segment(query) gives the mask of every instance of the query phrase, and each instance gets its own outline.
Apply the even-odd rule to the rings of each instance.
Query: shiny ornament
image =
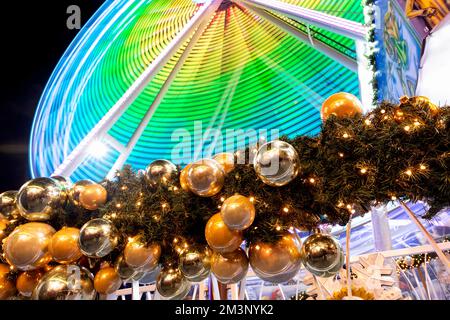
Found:
[[[16,287],[14,283],[14,282],[7,278],[10,271],[10,267],[8,265],[4,264],[0,264],[0,300],[5,300],[15,295],[16,291]]]
[[[429,109],[432,114],[437,114],[439,111],[439,107],[430,101],[430,99],[424,96],[414,96],[416,97],[411,97],[410,99],[413,104],[419,105],[427,109]]]
[[[161,271],[161,267],[159,266],[154,269],[154,270],[144,274],[144,276],[138,281],[143,284],[148,284],[155,283],[158,276]]]
[[[254,159],[254,168],[259,178],[267,185],[275,187],[280,187],[289,183],[297,177],[300,167],[299,157],[297,151],[289,144],[282,141],[276,140],[265,144],[259,149]]]
[[[26,219],[30,221],[46,221],[52,218],[56,210],[62,208],[66,201],[67,195],[58,181],[48,178],[39,178],[30,181],[23,185],[17,196],[17,204],[21,215]]]
[[[286,234],[275,244],[258,242],[251,244],[249,251],[249,258],[252,269],[259,278],[266,281],[279,284],[286,282],[293,278],[298,272],[301,266],[301,241],[297,235],[293,234]]]
[[[187,249],[180,255],[179,260],[179,268],[185,278],[192,282],[200,282],[206,279],[210,273],[212,251],[206,246],[201,246],[197,245],[199,246],[194,246]]]
[[[202,197],[211,197],[219,193],[223,187],[225,174],[221,165],[217,161],[210,159],[205,159],[194,163],[189,167],[187,181],[188,186],[190,190],[195,194]]]
[[[116,271],[119,276],[123,281],[127,281],[133,278],[139,272],[130,267],[126,262],[123,256],[123,254],[116,259],[114,267]]]
[[[233,153],[222,153],[215,155],[213,158],[213,160],[217,161],[222,167],[226,175],[230,173],[234,170],[235,166],[235,157]]]
[[[236,230],[241,231],[246,229],[250,227],[254,221],[256,212],[253,204],[250,199],[241,195],[234,195],[226,200],[223,204],[220,212],[222,219],[227,226],[231,230]]]
[[[211,264],[211,271],[217,279],[220,282],[224,284],[232,284],[236,283],[240,281],[247,275],[249,263],[246,253],[240,248],[239,248],[233,252],[221,254],[219,253],[214,253],[212,257]]]
[[[20,270],[25,271],[34,270],[43,267],[51,261],[51,257],[48,251],[48,246],[55,231],[50,225],[42,223],[33,222],[21,225],[14,230],[5,240],[3,246],[5,257],[9,264]]]
[[[162,270],[157,278],[156,285],[157,290],[160,295],[165,299],[170,300],[181,300],[185,298],[188,294],[191,287],[191,283],[182,275],[181,271],[177,268],[166,267]]]
[[[172,162],[165,160],[156,160],[149,165],[146,169],[145,175],[146,179],[150,184],[155,186],[161,184],[165,185],[165,184],[173,182],[172,181],[173,176],[177,174],[178,171],[176,166]]]
[[[188,165],[181,171],[180,176],[180,185],[183,190],[187,192],[190,191],[187,178],[188,178],[188,173],[190,166],[191,165]]]
[[[101,294],[108,295],[113,293],[119,289],[122,285],[122,281],[117,272],[114,268],[110,267],[106,267],[99,270],[95,276],[94,281],[94,287],[97,292]]]
[[[0,243],[6,236],[6,230],[9,224],[9,220],[3,217],[0,217]]]
[[[236,231],[230,230],[222,219],[221,215],[218,213],[210,218],[206,225],[205,232],[205,236],[207,241],[209,245],[214,251],[222,253],[232,252],[239,248],[243,240],[242,234],[240,231]]]
[[[358,98],[350,93],[341,92],[332,95],[324,101],[321,111],[321,116],[324,123],[332,115],[342,118],[343,117],[351,117],[357,115],[362,114],[363,110],[362,104]]]
[[[61,265],[54,268],[49,272],[43,276],[34,290],[32,296],[32,300],[94,300],[96,296],[96,292],[94,287],[92,274],[86,269],[75,265]]]
[[[82,257],[82,253],[79,247],[79,242],[80,230],[76,228],[71,228],[65,227],[54,234],[49,244],[48,250],[54,261],[63,264],[68,264],[73,263]]]
[[[45,274],[44,270],[35,270],[33,271],[29,271],[21,273],[18,277],[16,281],[16,287],[20,294],[26,297],[31,297],[32,293],[38,284],[40,280],[44,275]]]
[[[138,271],[143,268],[145,268],[145,272],[148,272],[154,269],[158,265],[159,259],[161,255],[161,246],[158,244],[151,244],[147,246],[142,240],[140,236],[135,237],[130,239],[125,247],[124,252],[124,258],[127,265],[134,269]]]
[[[84,190],[86,186],[92,185],[96,184],[91,180],[80,180],[73,184],[70,190],[69,191],[69,198],[72,204],[78,207],[81,207],[80,199],[80,195],[83,190]]]
[[[79,199],[81,206],[87,210],[93,211],[98,209],[102,205],[106,203],[107,199],[107,192],[105,188],[99,184],[93,184],[85,186],[79,195]]]
[[[92,258],[101,258],[112,252],[117,245],[118,241],[118,232],[114,225],[109,221],[105,219],[93,219],[85,224],[80,231],[79,244],[82,253],[86,256]]]
[[[16,203],[16,197],[18,193],[17,191],[8,191],[1,194],[0,195],[0,214],[5,218],[9,220],[17,219],[20,215],[20,213]]]
[[[344,255],[341,247],[338,241],[333,237],[326,234],[317,233],[308,237],[305,241],[302,248],[302,261],[306,269],[318,277],[332,277],[342,268],[344,261]]]

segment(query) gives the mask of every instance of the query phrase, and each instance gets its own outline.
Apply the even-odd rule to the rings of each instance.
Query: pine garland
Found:
[[[431,218],[444,208],[450,205],[450,107],[441,107],[437,113],[425,105],[409,100],[399,105],[384,103],[368,114],[351,118],[330,117],[317,137],[300,136],[293,139],[282,138],[296,149],[300,157],[301,168],[299,176],[289,184],[280,188],[267,186],[257,176],[250,160],[237,166],[226,178],[224,187],[219,195],[212,198],[202,198],[183,190],[179,184],[179,175],[174,175],[172,184],[154,187],[147,183],[146,179],[128,166],[119,172],[114,180],[101,182],[108,192],[108,203],[97,211],[89,212],[73,207],[68,207],[60,211],[50,223],[57,229],[63,226],[80,227],[92,218],[104,217],[112,221],[121,234],[121,244],[106,260],[113,261],[122,251],[128,237],[141,234],[147,243],[158,242],[162,247],[162,264],[177,262],[177,247],[183,243],[194,243],[205,244],[204,228],[209,218],[218,212],[223,200],[237,193],[253,198],[257,214],[253,225],[243,233],[247,244],[256,241],[274,242],[290,228],[310,230],[324,223],[345,225],[352,214],[364,214],[371,207],[398,199],[429,202],[430,208],[425,217]],[[255,148],[250,148],[245,151],[247,155],[253,154]],[[25,221],[18,221],[15,226]]]

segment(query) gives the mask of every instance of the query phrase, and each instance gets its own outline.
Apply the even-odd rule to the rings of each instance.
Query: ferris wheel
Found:
[[[65,53],[50,79],[41,99],[33,125],[30,148],[30,165],[33,176],[65,175],[73,180],[86,179],[101,180],[128,163],[139,170],[158,158],[169,159],[177,164],[185,164],[196,158],[206,157],[217,151],[218,147],[235,150],[256,142],[259,132],[275,130],[282,136],[314,135],[320,132],[320,108],[323,100],[335,92],[344,91],[363,97],[365,81],[361,77],[359,44],[365,41],[364,15],[361,0],[336,1],[332,0],[235,0],[172,0],[107,1],[90,20]],[[230,129],[257,133],[244,139],[222,139]],[[181,147],[186,153],[175,155],[174,150]],[[212,130],[221,136],[211,135]]]

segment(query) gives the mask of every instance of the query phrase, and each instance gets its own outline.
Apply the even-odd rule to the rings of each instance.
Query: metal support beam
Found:
[[[294,27],[274,16],[262,9],[252,5],[248,5],[243,3],[239,3],[243,6],[257,15],[270,22],[289,34],[297,38],[302,42],[312,47],[325,55],[331,59],[338,62],[350,70],[356,73],[358,70],[358,65],[356,61],[320,41],[313,42],[312,38],[308,35]]]
[[[365,40],[366,32],[365,27],[360,23],[320,12],[315,10],[309,9],[275,0],[240,0],[248,4],[256,6],[266,10],[272,10],[296,19],[299,19],[305,22],[330,31],[350,38],[356,40]]]
[[[205,15],[197,29],[174,67],[166,80],[143,118],[124,149],[109,172],[107,176],[108,179],[112,179],[117,171],[121,169],[130,155],[146,128],[147,126],[163,99],[191,52],[198,40],[200,38],[219,6],[221,1],[215,1],[211,8],[208,15]]]
[[[168,45],[137,79],[117,102],[85,137],[55,171],[54,175],[70,176],[83,161],[87,154],[87,150],[90,144],[97,139],[103,138],[111,128],[119,119],[156,75],[190,37],[202,22],[206,18],[210,16],[215,10],[217,3],[222,2],[219,0],[210,0],[203,5],[192,18],[175,37]]]

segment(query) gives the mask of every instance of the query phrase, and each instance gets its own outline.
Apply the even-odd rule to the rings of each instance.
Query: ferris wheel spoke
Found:
[[[105,137],[107,133],[126,111],[135,100],[158,73],[186,42],[204,21],[209,21],[209,18],[214,14],[221,2],[220,0],[210,0],[203,5],[176,36],[164,49],[160,54],[129,88],[117,102],[96,125],[74,149],[69,155],[55,171],[55,175],[71,176],[73,173],[84,160],[87,155],[89,147],[92,143]],[[118,160],[125,159],[125,155]]]
[[[357,62],[353,59],[343,54],[337,50],[327,45],[320,41],[316,41],[312,44],[310,37],[306,34],[285,22],[272,15],[266,11],[258,7],[242,3],[240,4],[245,7],[249,10],[278,27],[287,33],[295,37],[307,45],[311,46],[315,49],[319,51],[330,58],[338,62],[350,70],[356,73],[358,70],[358,66]]]
[[[296,18],[316,26],[330,31],[350,38],[356,40],[364,40],[366,34],[365,27],[360,23],[349,20],[299,6],[285,3],[277,0],[240,0],[244,3],[261,8],[265,10],[272,10],[290,17]]]

